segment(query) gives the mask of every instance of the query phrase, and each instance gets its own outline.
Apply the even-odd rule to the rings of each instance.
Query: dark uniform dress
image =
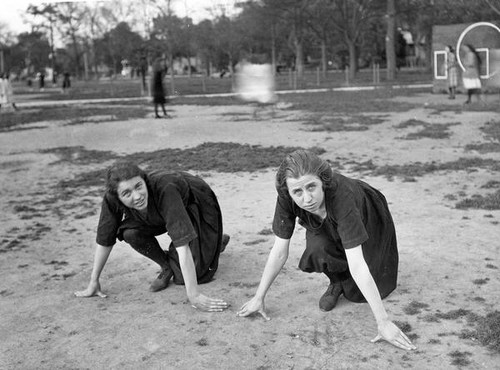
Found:
[[[382,298],[390,294],[396,287],[397,281],[398,259],[397,243],[394,225],[385,197],[379,191],[362,181],[348,178],[335,173],[331,183],[325,190],[325,201],[327,216],[324,220],[298,207],[288,194],[279,191],[273,223],[273,230],[276,236],[285,239],[290,239],[293,233],[296,218],[306,230],[306,248],[299,263],[299,268],[306,272],[321,272],[335,276],[336,280],[341,282],[344,295],[348,300],[355,302],[365,302],[364,298],[349,272],[345,250],[361,245],[364,257]]]
[[[158,104],[166,104],[165,91],[163,83],[164,72],[161,70],[156,70],[158,71],[154,71],[152,78],[152,87],[153,103]]]
[[[183,285],[183,280],[176,247],[189,244],[195,265],[199,283],[205,283],[211,280],[217,269],[223,233],[221,211],[216,196],[208,185],[202,179],[187,173],[182,172],[176,173],[154,172],[147,175],[145,179],[148,191],[147,213],[143,214],[137,210],[125,207],[116,196],[108,192],[104,195],[97,233],[96,243],[105,246],[113,246],[117,238],[124,241],[124,234],[129,230],[139,230],[143,235],[154,236],[167,232],[172,241],[170,245],[168,254],[169,264],[174,273],[174,283]]]

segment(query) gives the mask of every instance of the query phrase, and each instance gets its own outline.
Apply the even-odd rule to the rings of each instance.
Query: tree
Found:
[[[348,50],[349,58],[349,74],[350,78],[354,78],[358,68],[358,52],[363,42],[364,33],[369,25],[382,14],[382,1],[378,0],[332,0],[334,6],[332,15],[334,20],[332,24],[336,30],[342,37],[343,42]]]
[[[201,59],[206,71],[207,76],[211,74],[212,62],[213,58],[215,54],[214,33],[212,21],[205,20],[194,26],[194,42],[197,52]]]
[[[104,34],[103,38],[98,41],[98,51],[106,65],[112,70],[114,75],[117,75],[122,65],[122,61],[126,60],[136,65],[138,64],[140,56],[139,53],[143,44],[143,39],[139,34],[132,31],[127,23],[121,21],[115,28]]]
[[[51,49],[50,45],[43,32],[35,31],[28,33],[21,33],[18,37],[18,44],[14,47],[19,50],[19,56],[22,58],[14,62],[22,69],[25,69],[27,74],[29,75],[36,72],[43,71],[49,63],[49,56]]]
[[[6,68],[7,63],[6,62],[6,51],[10,51],[11,46],[14,42],[15,37],[9,30],[6,24],[0,22],[0,72],[3,72],[11,68]]]
[[[42,19],[41,28],[45,28],[49,32],[50,48],[50,59],[51,65],[53,72],[52,82],[55,83],[56,81],[56,56],[54,44],[54,27],[56,22],[57,16],[57,12],[55,8],[50,4],[44,4],[39,6],[31,5],[28,6],[27,12],[36,18],[41,17]]]
[[[386,16],[387,22],[386,45],[385,43],[386,49],[387,73],[387,79],[392,82],[395,79],[396,67],[395,38],[396,28],[395,26],[396,22],[395,16],[396,18],[395,0],[387,0],[387,11]]]
[[[321,47],[321,63],[323,76],[326,76],[327,66],[327,46],[332,34],[331,30],[333,26],[332,24],[333,18],[331,15],[334,10],[331,2],[322,0],[316,0],[311,3],[308,11],[309,15],[307,23],[309,27],[320,41]]]

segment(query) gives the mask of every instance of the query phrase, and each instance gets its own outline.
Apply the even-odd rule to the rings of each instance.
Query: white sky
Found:
[[[30,4],[37,4],[55,2],[59,0],[1,0],[0,15],[0,23],[6,25],[7,30],[17,34],[21,32],[30,32],[30,24],[24,23],[23,16]],[[230,16],[235,0],[172,0],[172,8],[179,17],[185,17],[186,11],[196,24],[202,19],[211,18],[211,13],[209,9],[215,9],[221,6],[226,7],[226,14]],[[88,2],[95,2],[100,0],[85,0]]]

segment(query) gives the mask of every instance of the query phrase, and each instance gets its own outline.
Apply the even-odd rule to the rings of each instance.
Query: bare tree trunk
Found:
[[[276,52],[276,42],[275,27],[276,26],[272,25],[272,30],[271,37],[272,35],[271,44],[271,61],[273,73],[273,75],[275,74],[277,69]]]
[[[349,61],[349,77],[351,80],[355,78],[357,70],[358,65],[357,58],[357,51],[355,43],[349,39],[348,43]]]
[[[302,43],[298,40],[296,38],[295,42],[296,58],[296,69],[297,75],[300,80],[302,80],[304,73],[303,52],[303,48]]]
[[[392,82],[395,78],[396,65],[395,44],[394,36],[395,34],[395,4],[394,0],[387,0],[387,15],[386,13],[387,21],[387,31],[385,40],[386,48],[387,74],[387,80]]]
[[[323,39],[321,42],[321,53],[322,69],[322,73],[324,78],[326,77],[327,71],[327,59],[326,50],[327,48],[326,43]]]

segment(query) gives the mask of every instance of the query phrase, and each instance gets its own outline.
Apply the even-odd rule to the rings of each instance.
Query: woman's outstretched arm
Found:
[[[103,246],[97,243],[95,251],[93,266],[91,277],[88,287],[84,290],[75,292],[76,297],[91,297],[96,295],[105,299],[106,295],[101,291],[99,280],[102,271],[106,263],[111,252],[113,247]]]
[[[375,342],[382,339],[402,349],[411,350],[416,348],[407,337],[389,318],[384,306],[377,286],[371,274],[364,258],[361,245],[351,249],[346,249],[346,254],[350,273],[369,305],[376,319],[378,330],[378,334],[371,342]]]
[[[286,262],[289,252],[290,239],[282,239],[278,237],[275,237],[275,242],[267,260],[259,286],[255,295],[252,299],[244,304],[237,313],[238,316],[245,317],[257,312],[263,316],[266,320],[270,320],[265,311],[264,299],[270,287]]]
[[[206,296],[201,293],[197,280],[196,268],[189,245],[185,245],[177,248],[177,250],[179,257],[179,262],[185,285],[187,295],[191,304],[196,308],[211,312],[219,312],[228,308],[230,305],[221,299],[211,298]]]

